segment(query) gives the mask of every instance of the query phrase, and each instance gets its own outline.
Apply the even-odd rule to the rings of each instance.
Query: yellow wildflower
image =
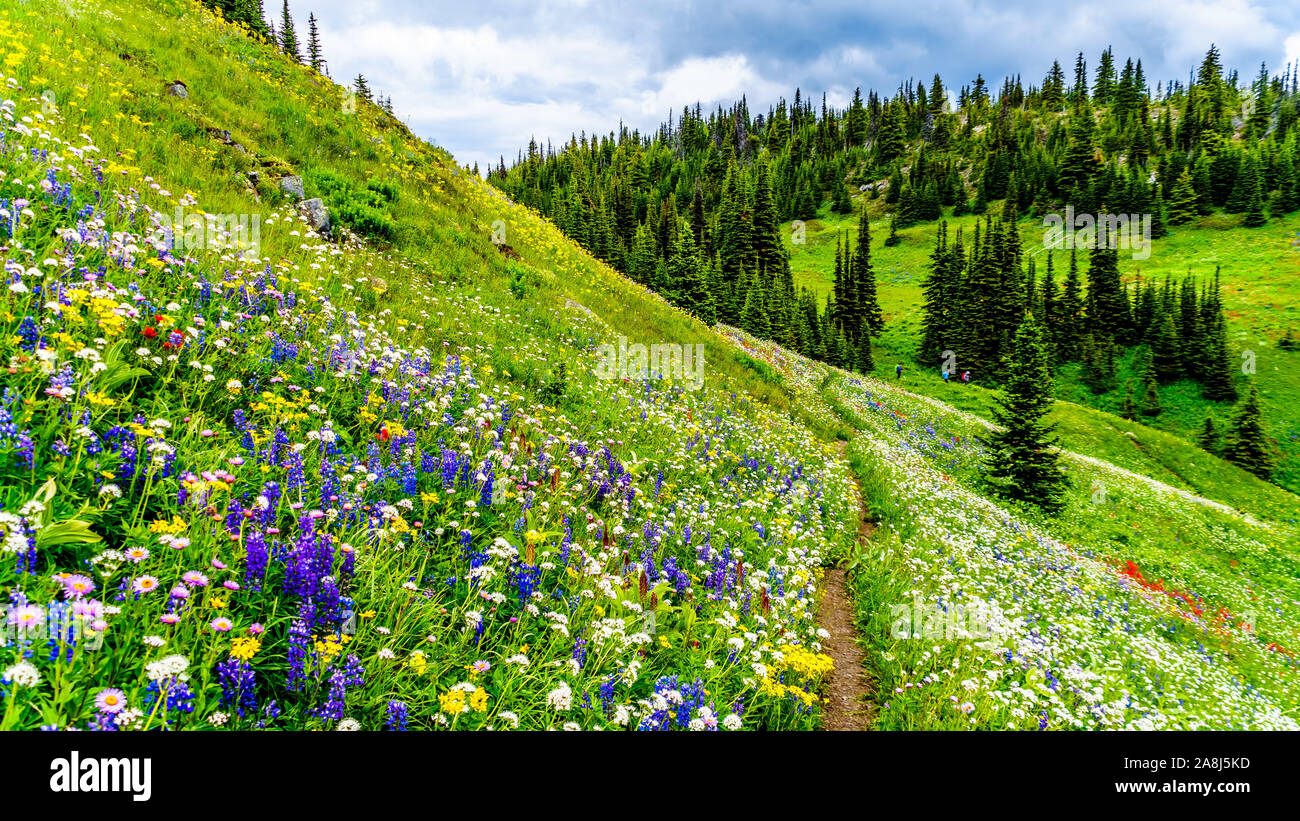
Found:
[[[232,645],[231,656],[244,661],[248,661],[255,656],[261,647],[261,643],[259,639],[251,637],[240,637],[233,640]]]

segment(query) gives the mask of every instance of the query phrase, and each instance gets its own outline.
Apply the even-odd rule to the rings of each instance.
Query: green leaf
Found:
[[[71,519],[53,524],[40,530],[36,538],[36,547],[40,549],[71,543],[87,544],[101,541],[101,537],[92,531],[89,522],[79,519]]]
[[[126,367],[128,368],[116,371],[101,382],[100,389],[100,393],[106,394],[114,388],[126,381],[149,375],[150,371],[139,367]]]

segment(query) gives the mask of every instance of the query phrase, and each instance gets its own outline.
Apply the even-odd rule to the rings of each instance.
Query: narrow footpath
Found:
[[[823,696],[823,729],[829,731],[856,731],[868,729],[874,716],[874,705],[868,700],[873,691],[864,663],[864,655],[857,639],[854,607],[844,568],[828,568],[823,581],[823,596],[820,613],[820,624],[830,635],[823,643],[823,650],[834,660],[834,668],[827,678]],[[854,488],[859,514],[858,544],[863,546],[875,530],[855,477]],[[847,450],[846,442],[838,442],[839,453],[842,458]]]

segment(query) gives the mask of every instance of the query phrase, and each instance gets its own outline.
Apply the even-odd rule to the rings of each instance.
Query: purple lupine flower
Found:
[[[392,731],[406,731],[409,717],[409,709],[407,703],[400,701],[393,700],[388,702],[386,713],[385,729]]]

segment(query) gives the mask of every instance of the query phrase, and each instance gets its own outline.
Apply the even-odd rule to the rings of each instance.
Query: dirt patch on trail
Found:
[[[831,635],[823,641],[823,650],[834,660],[834,667],[824,683],[823,704],[824,729],[830,731],[853,731],[869,729],[876,708],[870,701],[873,688],[864,664],[864,657],[855,628],[855,610],[849,589],[846,571],[842,567],[828,568],[824,578],[820,617],[821,626]],[[859,514],[858,544],[864,544],[876,528],[864,505],[855,479],[854,488]],[[838,442],[839,455],[843,456],[848,448],[845,442]]]
[[[827,570],[824,580],[820,619],[822,626],[831,636],[823,641],[823,651],[832,657],[835,666],[824,683],[823,706],[824,729],[828,731],[858,731],[868,729],[875,709],[867,700],[872,692],[864,665],[864,655],[856,640],[853,609],[843,568],[832,568]]]

